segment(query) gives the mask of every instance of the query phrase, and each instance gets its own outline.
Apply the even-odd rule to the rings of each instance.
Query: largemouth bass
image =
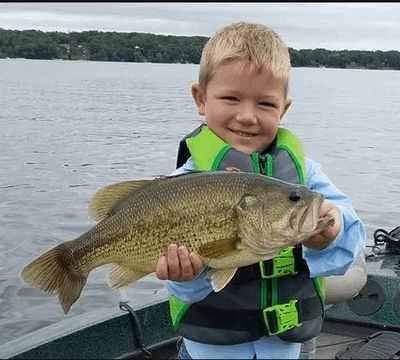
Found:
[[[23,269],[21,275],[25,282],[44,292],[57,292],[65,315],[80,296],[89,274],[94,268],[106,264],[114,264],[111,276],[111,287],[118,288],[125,286],[155,271],[159,257],[165,253],[169,244],[178,243],[199,254],[204,264],[212,268],[211,282],[215,291],[221,290],[233,277],[237,268],[273,258],[278,252],[291,245],[295,245],[328,228],[335,220],[330,216],[319,219],[319,211],[325,197],[300,185],[295,185],[262,175],[240,172],[198,172],[170,177],[163,177],[152,180],[127,181],[106,186],[95,194],[90,205],[91,215],[97,222],[91,229],[72,241],[67,241],[42,254]]]

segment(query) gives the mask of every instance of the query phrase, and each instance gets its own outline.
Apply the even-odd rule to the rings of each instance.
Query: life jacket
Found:
[[[316,336],[322,328],[324,310],[324,286],[323,278],[311,279],[308,267],[302,256],[302,244],[284,249],[270,260],[239,268],[235,275],[225,288],[218,292],[213,291],[202,300],[191,304],[183,302],[174,296],[170,295],[170,311],[173,329],[185,338],[202,343],[218,345],[228,345],[257,340],[263,336],[278,336],[287,342],[303,342]],[[191,155],[198,170],[225,170],[229,165],[244,171],[260,173],[289,182],[305,185],[306,174],[304,157],[299,140],[288,130],[279,127],[277,135],[270,147],[261,153],[245,154],[238,151],[226,143],[203,124],[185,137],[180,143],[176,167],[181,167]]]

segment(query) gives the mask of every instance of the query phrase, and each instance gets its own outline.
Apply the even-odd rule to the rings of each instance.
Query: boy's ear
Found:
[[[196,83],[192,85],[191,89],[191,93],[195,103],[198,109],[198,114],[204,116],[205,114],[205,92],[199,83]]]
[[[285,101],[284,108],[281,114],[280,119],[281,120],[292,103],[292,100],[288,98]]]

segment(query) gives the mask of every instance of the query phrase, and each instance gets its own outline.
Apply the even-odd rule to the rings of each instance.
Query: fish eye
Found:
[[[299,194],[294,191],[292,191],[289,196],[289,200],[292,202],[296,202],[295,203],[299,201],[300,199],[301,198]]]

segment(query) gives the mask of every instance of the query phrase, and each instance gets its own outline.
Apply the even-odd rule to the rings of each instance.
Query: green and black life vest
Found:
[[[323,278],[311,279],[307,265],[302,256],[302,247],[300,243],[295,247],[287,247],[273,259],[237,269],[235,276],[221,292],[212,292],[201,301],[190,304],[181,301],[174,296],[170,295],[170,312],[174,330],[185,338],[202,343],[221,345],[228,345],[257,340],[263,336],[278,336],[285,341],[294,342],[303,342],[317,335],[322,328],[324,299]],[[239,152],[222,140],[203,124],[181,140],[176,167],[183,165],[191,155],[198,170],[225,170],[229,165],[244,171],[260,173],[289,182],[305,185],[306,174],[304,157],[299,140],[288,130],[279,127],[276,138],[269,148],[260,153],[255,152],[251,155]]]

